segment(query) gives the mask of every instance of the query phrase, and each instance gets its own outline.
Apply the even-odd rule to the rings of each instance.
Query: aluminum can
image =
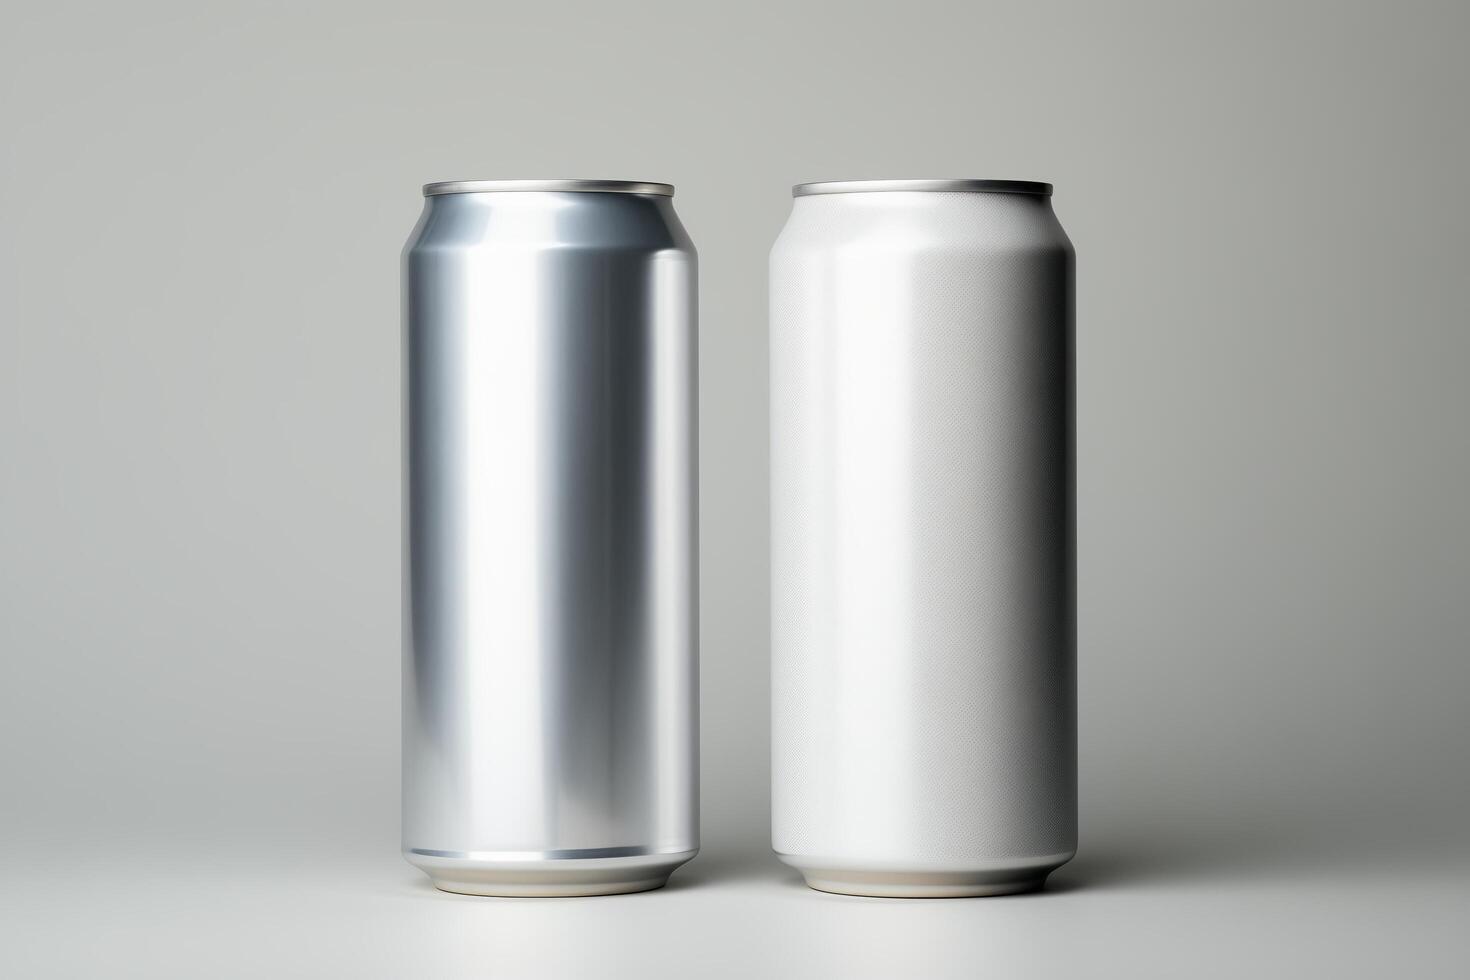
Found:
[[[621,893],[657,888],[697,851],[696,397],[696,253],[672,208],[670,185],[618,181],[520,180],[443,182],[425,187],[426,208],[404,251],[406,543],[403,699],[403,851],[441,889],[469,894],[557,896]]]
[[[771,351],[773,706],[773,845],[818,890],[862,895],[932,897],[1000,894],[1035,889],[1076,851],[1075,633],[1072,438],[1074,251],[1052,210],[1050,184],[979,180],[876,180],[803,184],[771,257]]]

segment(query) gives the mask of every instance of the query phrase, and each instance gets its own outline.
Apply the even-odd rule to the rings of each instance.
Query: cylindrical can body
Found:
[[[406,542],[403,732],[403,847],[406,858],[448,891],[495,895],[605,894],[656,888],[697,850],[695,250],[673,211],[667,185],[566,181],[495,181],[429,185],[425,211],[404,251]]]
[[[779,856],[820,890],[866,895],[943,896],[997,894],[1037,888],[1076,848],[1075,632],[1072,437],[1074,251],[1051,208],[1049,185],[975,181],[869,181],[803,186],[771,257],[771,347],[773,707],[773,845]]]

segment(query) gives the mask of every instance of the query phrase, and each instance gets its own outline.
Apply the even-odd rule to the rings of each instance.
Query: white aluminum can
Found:
[[[771,257],[771,349],[773,704],[773,845],[779,856],[819,890],[862,895],[929,897],[1000,894],[1035,889],[1076,851],[1075,580],[1072,472],[1074,251],[1052,210],[1049,184],[1006,181],[876,180],[802,185]]]

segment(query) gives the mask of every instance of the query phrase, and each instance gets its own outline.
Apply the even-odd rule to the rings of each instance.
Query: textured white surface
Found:
[[[908,870],[981,869],[1062,862],[1075,849],[1075,700],[1068,446],[1072,252],[1046,198],[1011,194],[883,192],[800,197],[772,255],[773,821],[776,850],[818,865]]]

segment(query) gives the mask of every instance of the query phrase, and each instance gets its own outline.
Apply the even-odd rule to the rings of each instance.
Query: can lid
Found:
[[[1054,190],[1050,183],[1023,181],[983,179],[868,179],[813,182],[795,185],[792,191],[794,197],[825,194],[904,191],[911,192],[974,192],[1050,196]]]
[[[672,196],[675,188],[670,184],[638,181],[571,179],[496,179],[492,180],[461,180],[430,183],[423,186],[423,193],[426,197],[452,194],[502,192],[582,192],[615,193]]]

